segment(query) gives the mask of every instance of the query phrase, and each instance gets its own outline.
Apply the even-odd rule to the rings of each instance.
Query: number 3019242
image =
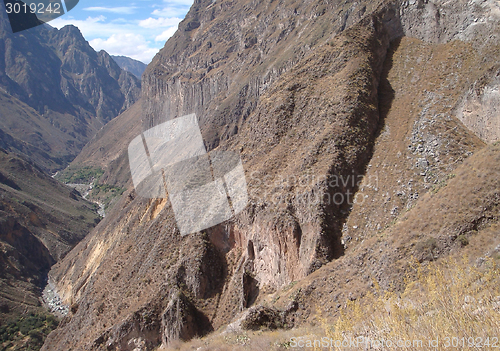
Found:
[[[61,7],[60,3],[51,3],[47,4],[41,3],[22,4],[18,3],[6,3],[6,12],[9,14],[13,13],[17,14],[22,13],[43,14],[47,13],[54,14],[61,14]]]

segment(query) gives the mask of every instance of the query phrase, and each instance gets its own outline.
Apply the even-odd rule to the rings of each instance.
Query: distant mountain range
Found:
[[[147,65],[140,61],[124,56],[116,56],[112,55],[113,60],[120,66],[120,68],[133,74],[138,78],[141,79],[142,74],[145,70],[147,66]]]
[[[106,51],[95,52],[75,26],[66,26],[60,30],[44,25],[14,34],[11,30],[6,13],[2,9],[0,17],[0,147],[23,155],[35,162],[46,171],[53,172],[64,168],[103,125],[132,105],[140,96],[140,80],[132,74],[121,69]]]

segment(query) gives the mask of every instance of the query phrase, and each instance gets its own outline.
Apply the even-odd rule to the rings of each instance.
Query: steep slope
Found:
[[[160,52],[153,59],[143,76],[145,102],[144,111],[144,129],[148,128],[175,117],[195,112],[199,116],[204,138],[208,147],[213,148],[240,130],[244,121],[256,107],[258,97],[277,80],[280,75],[289,70],[315,48],[326,44],[338,34],[374,10],[380,2],[360,2],[350,1],[325,4],[314,1],[302,2],[295,1],[234,3],[233,7],[224,2],[216,3],[201,1],[195,4],[186,17],[179,25],[179,29]]]
[[[147,65],[140,61],[135,60],[125,56],[115,56],[113,55],[112,57],[115,61],[120,67],[122,69],[133,74],[138,78],[141,79],[142,74],[145,70],[147,66]]]
[[[400,286],[411,255],[423,262],[454,253],[468,252],[475,258],[493,253],[498,244],[498,146],[484,147],[488,140],[474,124],[459,121],[463,101],[484,93],[472,89],[485,80],[494,95],[500,17],[495,2],[487,1],[471,5],[463,1],[358,3],[282,2],[216,2],[196,2],[184,21],[143,75],[143,129],[187,113],[197,113],[207,149],[240,151],[248,181],[250,205],[234,219],[199,233],[181,238],[168,199],[146,200],[129,189],[94,233],[77,246],[51,273],[66,303],[79,306],[47,340],[44,350],[63,350],[69,347],[93,349],[145,350],[219,329],[251,305],[264,304],[281,309],[289,326],[304,324],[320,305],[324,316],[337,314],[340,303],[363,295],[370,289],[374,278],[384,289]],[[116,151],[106,140],[109,130],[88,147],[90,157],[110,157],[100,146]],[[464,251],[459,236],[469,238],[470,243]],[[491,112],[492,97],[483,107]],[[129,116],[136,124],[141,116]],[[490,112],[488,122],[497,117]]]
[[[44,25],[14,34],[12,33],[2,3],[0,17],[0,88],[2,96],[0,100],[0,112],[2,116],[0,123],[1,143],[4,148],[24,155],[37,163],[46,170],[52,172],[63,168],[73,159],[92,136],[106,123],[129,107],[137,100],[140,93],[140,81],[131,74],[122,70],[105,52],[96,53],[85,40],[77,28],[73,26],[67,26],[59,30]]]
[[[75,158],[67,168],[57,174],[56,179],[66,183],[78,183],[82,187],[88,189],[87,199],[103,204],[107,213],[113,207],[124,190],[132,186],[128,156],[126,152],[130,140],[141,133],[142,101],[141,99],[130,108],[104,126],[82,150],[80,154]]]
[[[52,170],[65,164],[71,161],[72,155],[78,151],[78,145],[70,142],[71,136],[54,127],[50,120],[43,117],[31,107],[19,100],[4,91],[0,91],[0,109],[1,113],[0,124],[0,146],[7,150],[12,150],[23,155],[29,155],[31,159],[36,159],[39,166],[47,170]]]
[[[84,200],[78,193],[54,180],[45,174],[36,166],[0,148],[0,289],[1,321],[26,311],[40,309],[39,298],[46,282],[48,272],[52,264],[64,257],[99,221],[95,205]]]
[[[429,340],[436,337],[436,331],[448,330],[465,336],[475,324],[476,336],[497,330],[500,311],[498,304],[498,264],[500,260],[500,215],[499,178],[500,144],[484,147],[455,168],[453,177],[435,191],[422,195],[412,208],[384,230],[373,231],[363,239],[353,238],[344,256],[324,266],[306,278],[285,286],[273,294],[262,296],[256,303],[267,307],[246,310],[253,313],[242,313],[235,322],[207,337],[184,344],[178,343],[158,350],[255,350],[259,349],[286,350],[292,338],[313,340],[326,336],[336,339],[364,337],[373,340],[397,340],[410,330],[415,338],[405,340]],[[271,324],[294,326],[292,330],[276,332]],[[456,312],[449,309],[448,299],[456,302]],[[369,303],[385,301],[381,306],[365,305],[365,298]],[[436,290],[425,289],[425,283],[440,291],[439,295],[432,295]],[[465,320],[449,319],[449,315],[464,316]],[[433,350],[425,344],[414,349]],[[457,275],[448,276],[449,270],[457,270]],[[400,316],[403,322],[398,325],[394,323]],[[493,306],[491,315],[487,315],[488,307]],[[452,264],[452,268],[447,271],[442,268]],[[381,334],[380,325],[387,327]],[[470,296],[476,294],[478,303]],[[420,315],[420,308],[425,311],[425,315]],[[374,201],[382,201],[379,195]],[[441,268],[428,276],[437,267]],[[359,345],[350,349],[361,349]],[[402,287],[410,287],[403,292]],[[488,306],[488,296],[492,297]]]
[[[454,177],[441,186],[439,190],[422,195],[411,210],[403,214],[385,230],[373,231],[362,240],[355,238],[343,257],[323,267],[310,276],[294,285],[292,289],[282,289],[276,295],[269,297],[269,301],[279,301],[273,305],[279,309],[285,309],[291,300],[296,302],[297,310],[288,318],[294,318],[295,326],[306,323],[306,318],[330,317],[335,316],[346,302],[362,298],[373,286],[374,282],[379,283],[384,290],[394,291],[404,284],[404,279],[415,274],[414,266],[416,261],[424,265],[430,261],[439,261],[450,254],[460,261],[464,259],[471,265],[487,266],[487,259],[493,259],[498,263],[500,248],[500,227],[498,222],[500,205],[498,176],[499,170],[500,145],[483,148],[465,161],[454,170]]]
[[[46,347],[53,350],[69,346],[97,348],[105,342],[117,348],[123,348],[136,337],[142,338],[143,315],[151,315],[150,335],[143,341],[151,348],[167,338],[188,337],[217,328],[227,322],[244,307],[250,306],[255,297],[249,288],[261,279],[260,289],[274,289],[285,283],[303,277],[329,260],[342,254],[339,236],[334,234],[341,226],[341,207],[302,204],[298,201],[287,208],[258,203],[258,193],[251,194],[253,205],[236,221],[228,225],[221,225],[206,232],[181,238],[176,228],[171,207],[166,200],[145,200],[128,191],[104,221],[100,234],[86,238],[51,274],[65,302],[78,304],[78,310],[66,326],[51,335]],[[363,22],[332,42],[313,51],[261,98],[261,107],[243,131],[247,137],[242,140],[264,139],[262,149],[255,155],[244,151],[242,156],[245,163],[255,163],[255,168],[268,173],[265,154],[273,151],[284,156],[285,147],[253,127],[261,123],[280,123],[287,115],[296,120],[287,138],[283,135],[285,145],[304,141],[302,130],[308,119],[314,118],[316,138],[311,144],[311,154],[319,157],[291,165],[293,172],[299,167],[325,175],[331,172],[359,172],[376,129],[378,116],[376,88],[389,42],[389,37],[378,17],[368,15]],[[268,257],[257,256],[255,268],[248,259],[247,242],[258,225],[268,237],[280,236],[261,252]],[[297,108],[295,112],[286,105],[267,122],[260,116],[268,107],[268,101],[282,99],[282,86],[291,86],[284,93],[296,94]],[[182,307],[187,320],[177,320],[175,309],[168,312],[175,305]],[[316,189],[299,189],[305,192],[316,191],[323,193],[327,190],[319,184],[312,184]],[[167,325],[161,326],[161,313],[173,314]],[[281,256],[273,250],[282,250],[287,244],[290,248],[286,256]],[[273,273],[277,279],[272,280],[269,273],[281,265],[280,273]],[[265,241],[263,237],[255,246],[256,254]],[[198,321],[195,325],[185,324],[191,318]],[[293,85],[293,80],[303,83],[303,88]],[[336,219],[326,216],[326,212],[338,215]],[[248,221],[255,221],[255,229],[247,225]],[[118,325],[109,324],[115,320],[123,321]],[[340,139],[345,148],[335,145]],[[258,185],[252,184],[252,190],[259,190]],[[357,78],[358,82],[351,85],[351,80]],[[327,114],[321,112],[331,106]],[[115,267],[106,270],[99,267]],[[359,133],[350,133],[353,128]]]

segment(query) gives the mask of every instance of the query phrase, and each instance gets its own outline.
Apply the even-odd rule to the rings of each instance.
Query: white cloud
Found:
[[[130,33],[122,33],[120,34],[113,34],[107,39],[98,38],[90,41],[90,45],[97,51],[104,50],[113,55],[118,55],[127,56],[140,61],[149,62],[156,53],[158,52],[159,48],[153,48],[149,47],[148,43],[142,35]]]
[[[59,29],[66,25],[76,25],[95,50],[104,50],[113,55],[124,55],[148,63],[164,44],[175,32],[179,23],[188,11],[194,0],[168,0],[156,1],[150,6],[138,5],[137,1],[129,6],[116,7],[94,6],[83,9],[87,11],[92,11],[100,16],[90,16],[85,19],[78,18],[68,15],[52,20],[49,24]],[[131,14],[134,16],[120,16]],[[102,14],[108,14],[108,18]],[[121,3],[127,5],[129,3]]]
[[[176,32],[177,28],[177,26],[173,27],[171,27],[166,30],[159,35],[155,37],[155,41],[160,42],[165,42]]]
[[[78,20],[70,18],[57,18],[51,21],[50,25],[60,29],[61,28],[67,25],[73,25],[79,28],[82,33],[87,40],[93,38],[105,36],[109,36],[118,32],[122,32],[124,30],[123,25],[118,25],[111,22],[106,22],[106,17],[101,15],[97,17],[89,17],[84,20]]]
[[[188,12],[189,8],[188,6],[173,7],[169,6],[170,7],[165,7],[161,9],[155,9],[152,13],[152,15],[159,17],[178,17],[182,16],[182,17]]]
[[[154,5],[156,8],[151,14],[158,17],[181,17],[183,18],[193,4],[193,0],[164,0],[164,5]]]
[[[51,25],[59,29],[67,25],[74,25],[78,27],[84,36],[95,50],[104,50],[113,55],[121,55],[128,56],[141,61],[145,63],[149,63],[155,54],[160,50],[161,46],[153,40],[158,32],[154,30],[143,28],[137,25],[137,22],[106,22],[106,16],[100,16],[98,17],[89,17],[85,20],[79,20],[68,18],[66,19],[58,18],[50,22]]]
[[[101,12],[105,12],[117,14],[133,14],[137,8],[138,7],[132,6],[128,6],[130,7],[90,7],[84,8],[82,9],[88,11]]]
[[[189,7],[193,4],[193,0],[163,0],[163,2],[169,5],[174,6],[189,6]]]
[[[143,27],[144,28],[149,28],[153,29],[157,28],[168,27],[176,26],[183,20],[180,18],[175,17],[169,18],[163,18],[163,17],[155,19],[155,18],[150,17],[148,18],[139,22],[139,26]]]

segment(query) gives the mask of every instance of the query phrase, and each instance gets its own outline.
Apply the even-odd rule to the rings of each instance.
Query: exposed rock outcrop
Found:
[[[260,306],[254,306],[244,311],[240,317],[234,322],[229,325],[226,329],[227,332],[232,332],[244,330],[258,330],[267,329],[272,330],[282,328],[286,325],[285,318],[285,313],[277,310],[259,305]]]
[[[435,247],[406,248],[405,241],[421,239],[412,228],[428,236],[426,226],[417,219],[431,217],[430,197],[448,182],[463,162],[486,144],[457,120],[455,110],[471,86],[499,62],[492,45],[476,40],[484,34],[481,22],[496,35],[498,31],[494,1],[486,1],[471,5],[465,2],[423,1],[370,3],[276,2],[233,3],[197,1],[177,32],[156,57],[143,75],[144,114],[142,121],[145,129],[177,116],[197,113],[207,149],[240,151],[246,173],[251,204],[234,219],[199,233],[180,237],[169,200],[142,200],[131,188],[97,230],[68,255],[64,263],[56,265],[52,272],[65,301],[83,306],[64,325],[49,336],[44,350],[62,350],[66,347],[97,349],[93,341],[112,342],[116,350],[141,338],[147,350],[153,344],[194,335],[220,328],[271,294],[293,297],[293,308],[285,307],[291,300],[283,298],[272,303],[282,308],[251,309],[248,328],[263,326],[274,327],[282,310],[293,323],[305,323],[318,300],[332,311],[342,293],[353,301],[367,289],[373,278],[387,288],[404,272],[404,254],[416,254],[423,260],[447,254],[455,247],[447,226]],[[118,320],[127,320],[147,306],[154,311],[156,323],[168,321],[154,336],[144,332],[112,338],[107,330]],[[206,326],[187,323],[195,312],[206,319]],[[497,198],[490,194],[487,203],[496,209]],[[180,309],[186,311],[185,318],[173,318]],[[285,287],[294,286],[293,280],[301,285],[286,293]],[[447,207],[443,199],[432,211]],[[463,221],[476,221],[477,213]],[[466,208],[457,202],[456,212]],[[171,299],[178,291],[182,299]],[[102,135],[96,144],[105,145]],[[358,286],[349,285],[354,276]],[[391,227],[405,213],[397,226]]]
[[[500,72],[498,65],[488,70],[485,75],[475,82],[466,93],[463,99],[457,106],[457,117],[470,129],[479,137],[486,142],[493,143],[500,140]]]
[[[83,147],[103,125],[132,105],[140,97],[140,80],[131,74],[123,70],[104,52],[96,53],[75,26],[67,26],[59,30],[45,24],[28,30],[13,34],[10,28],[6,12],[2,2],[0,14],[0,95],[0,112],[2,116],[0,123],[0,147],[22,154],[48,171],[54,172],[63,168],[80,152]]]

